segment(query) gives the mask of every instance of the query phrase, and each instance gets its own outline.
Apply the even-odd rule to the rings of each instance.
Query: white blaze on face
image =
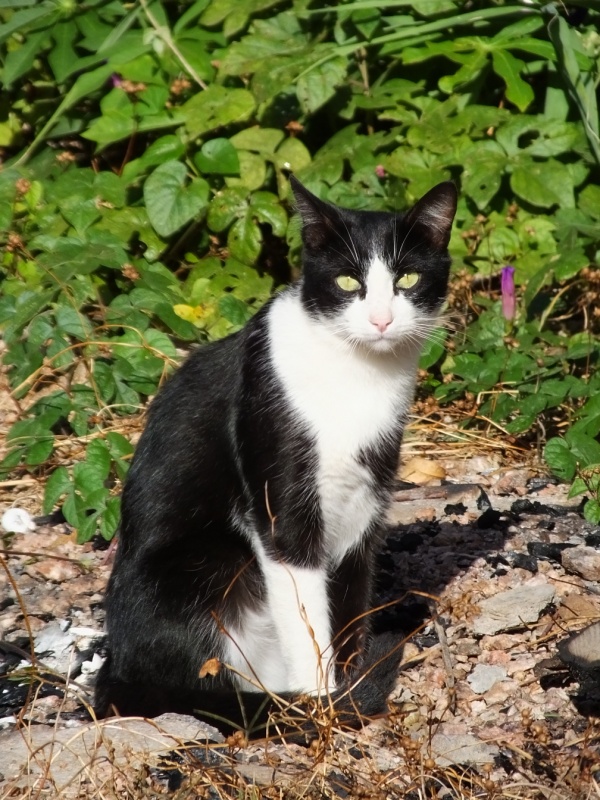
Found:
[[[368,322],[377,334],[383,334],[394,320],[394,293],[393,276],[386,265],[379,256],[375,256],[372,260],[367,273],[365,307]]]
[[[408,300],[402,291],[394,293],[395,276],[380,256],[376,255],[371,258],[366,277],[366,293],[364,297],[356,296],[343,313],[343,320],[347,334],[351,339],[365,343],[378,350],[384,351],[390,349],[401,339],[414,329],[417,313],[413,303]]]

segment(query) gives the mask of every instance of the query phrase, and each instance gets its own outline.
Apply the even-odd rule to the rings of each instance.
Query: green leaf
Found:
[[[252,315],[247,305],[232,294],[227,294],[219,299],[219,310],[220,314],[237,328],[242,327]]]
[[[62,509],[65,518],[69,524],[75,528],[79,528],[80,523],[85,517],[85,506],[80,496],[78,495],[72,490],[68,495],[63,504]]]
[[[237,220],[231,228],[228,235],[228,245],[232,257],[246,264],[254,264],[259,257],[262,245],[262,233],[260,229],[253,220],[250,214]]]
[[[17,163],[21,164],[27,160],[47,134],[54,128],[57,122],[65,112],[82,99],[102,86],[109,77],[113,69],[112,65],[106,64],[97,69],[79,76],[58,107],[38,133],[33,141],[19,159]]]
[[[100,517],[100,534],[107,540],[112,539],[118,528],[120,517],[120,508],[121,502],[119,497],[108,497],[104,510]]]
[[[584,516],[587,521],[595,525],[600,524],[600,502],[596,499],[590,499],[585,505],[583,511]]]
[[[48,514],[53,511],[61,497],[69,491],[71,487],[71,481],[67,469],[63,466],[59,466],[51,474],[46,483],[43,505],[43,510],[44,514]]]
[[[104,483],[106,476],[103,469],[99,468],[96,464],[85,461],[74,464],[73,471],[74,486],[81,494],[84,499],[89,495],[104,488]]]
[[[519,197],[535,206],[542,208],[550,208],[555,205],[563,207],[574,207],[574,195],[573,182],[567,167],[553,158],[543,162],[527,161],[515,167],[510,179],[511,188]]]
[[[109,431],[106,436],[106,439],[112,458],[116,460],[133,455],[133,447],[128,439],[124,436],[114,431]]]
[[[337,56],[316,67],[310,68],[299,76],[296,88],[298,99],[305,113],[313,113],[334,96],[336,88],[345,80],[348,63],[347,59],[341,56]]]
[[[544,447],[544,458],[553,472],[559,477],[565,480],[571,481],[575,476],[577,469],[577,459],[570,450],[569,446],[565,440],[556,437],[549,440]]]
[[[462,187],[464,192],[474,200],[479,210],[483,211],[487,209],[491,201],[496,195],[500,189],[506,163],[506,157],[501,152],[481,149],[466,160],[462,178]]]
[[[32,8],[25,8],[14,13],[10,16],[9,20],[0,26],[0,42],[2,42],[15,32],[34,23],[39,24],[45,18],[44,24],[51,28],[51,21],[57,19],[59,15],[58,8],[52,4],[41,3]]]
[[[445,351],[445,347],[444,343],[447,337],[447,332],[440,328],[436,330],[436,334],[427,340],[422,350],[419,365],[420,369],[427,370],[439,361]]]
[[[227,177],[226,182],[229,187],[244,187],[250,191],[255,191],[261,188],[266,180],[267,170],[266,163],[262,155],[243,150],[239,152],[239,177]]]
[[[580,469],[585,468],[600,462],[600,443],[596,439],[580,430],[572,428],[565,435],[565,439],[568,444],[571,451],[578,462]]]
[[[252,126],[241,131],[233,136],[230,141],[237,149],[244,150],[249,150],[268,155],[273,154],[284,137],[283,131],[273,128],[262,128],[258,126]]]
[[[588,184],[581,192],[579,196],[578,207],[584,212],[597,219],[600,219],[600,186],[593,184]]]
[[[49,430],[44,437],[27,447],[25,462],[28,466],[36,466],[44,463],[52,454],[54,447],[54,437]]]
[[[89,321],[85,315],[77,309],[70,306],[61,305],[56,308],[55,315],[56,322],[61,331],[72,336],[80,341],[87,341],[91,335],[92,327]]]
[[[29,34],[24,43],[16,49],[9,52],[5,60],[2,75],[3,84],[6,89],[10,88],[16,80],[29,71],[49,35],[48,30],[44,29],[34,33]]]
[[[107,445],[102,439],[94,439],[89,442],[86,451],[85,462],[94,468],[101,480],[105,480],[109,476],[111,461],[111,456]]]
[[[207,216],[207,223],[211,230],[217,232],[223,232],[236,218],[245,214],[248,204],[247,198],[248,194],[247,189],[240,187],[228,188],[217,194],[210,203]]]
[[[288,222],[287,214],[279,202],[277,196],[269,192],[254,192],[251,198],[250,211],[260,222],[268,223],[272,228],[273,232],[276,236],[284,237],[286,231]]]
[[[225,138],[216,138],[204,143],[200,151],[193,158],[195,164],[201,172],[212,174],[233,175],[238,175],[240,171],[240,163],[237,151],[230,141]]]
[[[4,330],[4,337],[9,344],[13,336],[20,333],[25,325],[31,321],[34,316],[43,310],[54,296],[55,292],[52,290],[47,290],[42,292],[35,292],[25,291],[18,297],[15,305],[14,312],[8,324]]]
[[[79,525],[77,526],[77,540],[78,544],[84,544],[89,541],[95,536],[98,525],[98,520],[99,514],[92,514],[90,515],[80,515],[79,520]]]
[[[506,85],[506,95],[507,99],[518,107],[521,112],[525,111],[534,99],[534,92],[531,86],[521,78],[521,73],[525,66],[525,63],[511,54],[508,50],[502,49],[494,49],[492,52],[492,61],[494,70],[504,81]]]
[[[244,89],[230,89],[217,85],[212,85],[207,89],[197,94],[185,103],[180,110],[183,116],[187,132],[191,138],[195,138],[223,126],[244,121],[250,117],[255,108],[255,101],[252,93]]]
[[[568,498],[570,499],[574,497],[579,496],[588,492],[588,484],[580,477],[576,477],[568,493]]]
[[[187,171],[185,165],[178,161],[172,160],[161,165],[149,176],[144,185],[144,197],[149,219],[156,232],[162,236],[169,236],[196,217],[206,208],[209,191],[208,184],[202,179],[193,179],[186,185]]]
[[[311,163],[311,156],[309,151],[305,145],[299,139],[290,137],[283,142],[277,150],[274,157],[274,163],[280,169],[288,170],[296,174]]]
[[[584,126],[590,147],[598,163],[600,163],[600,127],[594,71],[587,72],[582,70],[577,56],[580,48],[580,33],[570,26],[566,19],[559,15],[556,8],[551,7],[555,16],[548,25],[548,33],[555,47],[561,69],[561,75],[569,86],[570,94],[578,109]]]

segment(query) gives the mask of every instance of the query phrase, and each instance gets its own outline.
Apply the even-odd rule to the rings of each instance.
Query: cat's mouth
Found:
[[[424,341],[428,338],[428,334],[417,330],[396,329],[390,331],[389,329],[383,332],[373,332],[365,333],[359,336],[352,336],[347,339],[354,347],[359,347],[370,352],[380,353],[383,354],[388,353],[392,354],[401,350],[408,352],[414,349],[419,350],[423,345]]]

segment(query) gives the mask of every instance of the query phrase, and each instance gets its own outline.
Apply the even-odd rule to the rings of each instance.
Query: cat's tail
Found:
[[[290,694],[270,695],[257,692],[245,692],[229,690],[200,690],[178,694],[160,687],[128,684],[110,675],[110,656],[103,666],[98,676],[96,689],[95,712],[99,718],[116,713],[122,716],[139,716],[154,717],[166,712],[191,714],[216,727],[227,735],[241,730],[249,739],[275,735],[290,741],[305,742],[309,741],[331,726],[351,728],[360,728],[371,719],[385,713],[388,698],[396,683],[402,651],[402,641],[393,635],[383,634],[372,641],[359,674],[344,688],[320,697],[307,697]]]

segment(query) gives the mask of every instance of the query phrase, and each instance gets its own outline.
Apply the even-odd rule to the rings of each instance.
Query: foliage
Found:
[[[178,359],[178,346],[220,337],[239,329],[277,284],[289,279],[288,258],[296,270],[300,237],[291,217],[288,176],[291,170],[321,197],[348,207],[401,210],[441,179],[453,179],[461,188],[461,199],[451,247],[458,274],[450,313],[461,313],[464,331],[444,347],[436,340],[424,355],[425,387],[440,403],[465,402],[473,419],[487,419],[513,436],[549,438],[545,459],[560,476],[572,481],[578,469],[600,461],[595,438],[599,432],[597,306],[600,284],[594,278],[600,244],[599,129],[596,96],[600,59],[599,12],[593,0],[575,2],[567,16],[559,3],[472,2],[466,11],[461,0],[369,0],[324,4],[296,0],[142,0],[127,5],[118,0],[6,0],[0,4],[3,98],[0,108],[0,142],[7,159],[0,177],[0,235],[2,239],[0,321],[14,396],[26,409],[9,434],[10,449],[1,469],[49,473],[46,508],[64,498],[64,513],[85,541],[99,528],[110,539],[119,518],[116,488],[125,473],[130,450],[116,429],[120,417],[140,409]],[[509,323],[501,315],[498,272],[506,262],[515,266],[520,308]],[[89,442],[84,460],[68,469],[58,463],[57,447],[69,437]]]

